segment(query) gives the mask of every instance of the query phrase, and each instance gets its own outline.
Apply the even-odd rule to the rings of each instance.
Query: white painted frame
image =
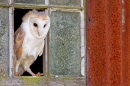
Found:
[[[14,62],[13,63],[14,55],[14,20],[13,13],[13,9],[11,6],[9,9],[9,76],[12,77],[14,73],[14,68],[13,70],[14,64],[13,66]]]
[[[81,64],[81,75],[84,76],[86,75],[85,69],[86,69],[85,65],[86,59],[85,60],[86,56],[85,54],[86,50],[86,44],[85,37],[85,33],[86,29],[85,31],[84,16],[84,10],[74,9],[68,9],[58,8],[54,8],[50,7],[52,8],[48,8],[45,12],[49,14],[51,14],[52,11],[61,10],[61,11],[74,12],[79,12],[80,14],[81,19],[80,22],[81,22],[80,25],[80,38],[81,36],[80,40],[81,38],[80,42],[81,46],[80,44],[81,50],[80,48],[81,54],[81,59],[82,57]],[[11,7],[9,9],[9,75],[10,77],[14,76],[14,64],[13,66],[14,62],[13,63],[14,56],[14,16],[13,18],[14,13],[14,9],[15,8]],[[49,65],[48,61],[49,63],[48,55],[49,54],[48,50],[49,52],[48,48],[49,44],[48,46],[48,39],[46,38],[44,50],[45,50],[45,56],[44,60],[46,61],[44,61],[45,67],[45,72],[44,70],[45,75],[47,75],[49,71],[49,66],[48,63]],[[50,6],[50,4],[48,0],[45,0],[45,5]],[[84,4],[84,0],[81,0],[81,7],[85,7],[83,6]],[[10,5],[12,2],[12,0],[9,0]]]

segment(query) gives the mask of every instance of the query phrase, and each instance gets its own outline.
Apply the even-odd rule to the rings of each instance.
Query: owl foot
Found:
[[[21,74],[16,75],[19,76],[21,76]]]
[[[18,72],[13,75],[17,76],[21,76],[23,74],[20,72]]]
[[[43,76],[43,74],[39,72],[35,75],[38,76]]]

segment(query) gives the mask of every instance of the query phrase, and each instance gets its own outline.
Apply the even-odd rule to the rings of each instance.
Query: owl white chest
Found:
[[[39,39],[38,39],[34,37],[27,36],[25,39],[25,43],[27,44],[24,44],[23,48],[24,46],[24,57],[26,57],[26,55],[30,55],[34,56],[35,60],[38,56],[39,54],[40,56],[43,52],[44,43],[44,39],[43,38]]]

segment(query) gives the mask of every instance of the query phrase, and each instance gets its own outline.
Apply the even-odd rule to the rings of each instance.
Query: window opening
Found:
[[[28,12],[32,10],[33,9],[15,9],[14,12],[14,32],[18,29],[22,22],[22,17]],[[37,74],[38,72],[42,74],[43,74],[43,54],[42,56],[38,56],[37,60],[33,63],[30,67],[33,73]],[[22,76],[31,76],[28,72],[24,72]],[[37,10],[40,11],[42,10]]]

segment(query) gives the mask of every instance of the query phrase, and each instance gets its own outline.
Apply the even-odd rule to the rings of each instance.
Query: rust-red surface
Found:
[[[123,39],[122,44],[123,42],[123,50],[122,48],[123,56],[122,58],[123,64],[122,63],[123,68],[122,66],[123,71],[122,75],[123,79],[123,86],[130,86],[130,0],[125,0],[123,5],[122,6],[123,11],[124,9],[124,13],[123,13],[125,18],[124,19],[123,25],[122,26],[123,32],[122,33]]]
[[[88,35],[87,33],[88,41],[87,45],[88,44],[87,48],[88,52],[87,62],[87,86],[130,86],[130,28],[130,0],[126,0],[126,5],[123,5],[122,2],[124,0],[87,0],[87,27]],[[122,9],[123,9],[125,8],[127,12],[125,18],[127,23],[122,24]]]

